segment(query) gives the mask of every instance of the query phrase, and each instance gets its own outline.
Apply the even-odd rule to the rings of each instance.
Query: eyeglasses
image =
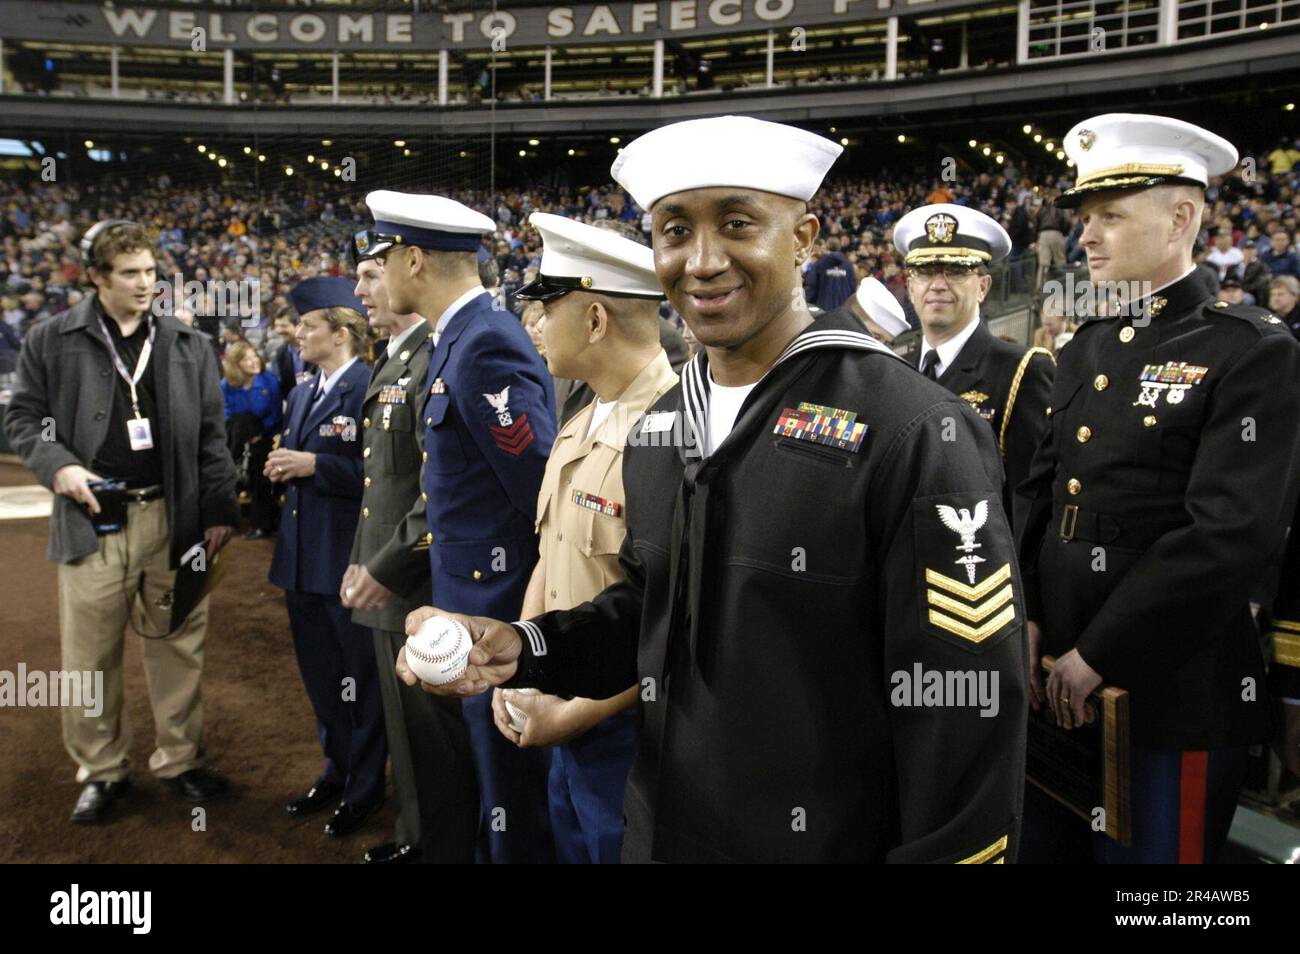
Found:
[[[959,281],[979,273],[979,266],[969,265],[936,263],[907,267],[908,276],[924,282],[931,281],[940,275],[951,281]]]

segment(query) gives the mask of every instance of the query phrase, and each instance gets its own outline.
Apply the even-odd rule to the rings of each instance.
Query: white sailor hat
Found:
[[[887,333],[896,336],[910,329],[903,309],[898,300],[883,283],[872,277],[867,277],[860,284],[855,294],[856,301],[866,314]]]
[[[553,214],[533,212],[527,221],[538,230],[544,240],[538,278],[518,289],[516,298],[545,301],[575,290],[581,290],[619,297],[628,297],[658,300],[665,297],[654,272],[654,254],[651,249],[612,231]]]
[[[828,170],[843,150],[836,142],[796,127],[747,117],[731,115],[672,123],[641,135],[622,150],[611,167],[611,176],[647,211],[664,196],[687,190],[714,187],[735,187],[759,190],[808,201],[815,194]]]
[[[353,240],[353,253],[359,258],[373,257],[399,243],[437,251],[475,251],[480,248],[482,235],[495,231],[496,225],[490,218],[450,198],[434,195],[380,190],[367,194],[366,202],[374,219],[374,227],[365,234],[359,233]]]
[[[1068,208],[1076,207],[1085,195],[1098,191],[1144,188],[1164,184],[1187,184],[1207,187],[1210,178],[1230,172],[1237,164],[1238,152],[1231,143],[1217,135],[1190,123],[1158,115],[1111,113],[1091,118],[1074,126],[1064,139],[1064,150],[1077,169],[1076,184],[1056,198],[1056,205]]]
[[[894,244],[908,266],[936,263],[964,265],[986,265],[1003,258],[1011,251],[1011,240],[1005,229],[996,221],[978,210],[954,204],[943,203],[923,206],[909,211],[894,227]]]

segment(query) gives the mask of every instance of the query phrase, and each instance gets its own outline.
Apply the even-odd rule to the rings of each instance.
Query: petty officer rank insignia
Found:
[[[1017,615],[1011,539],[1003,524],[1002,532],[993,535],[985,529],[995,508],[1001,510],[1001,499],[988,493],[946,495],[915,500],[913,510],[921,588],[925,599],[919,602],[922,629],[970,652],[981,653],[1014,629]]]
[[[784,408],[772,433],[778,436],[816,443],[854,453],[858,452],[867,429],[867,424],[856,421],[857,413],[805,402],[801,402],[797,408]]]
[[[1146,364],[1140,378],[1141,392],[1131,406],[1156,407],[1162,392],[1168,404],[1177,404],[1182,401],[1187,390],[1201,383],[1208,372],[1208,367],[1191,365],[1184,362],[1170,362],[1157,365]]]
[[[357,436],[356,422],[354,418],[345,416],[335,416],[331,422],[320,425],[319,430],[319,436],[324,437],[338,436],[345,442],[355,441]]]
[[[622,515],[622,505],[596,495],[575,490],[572,501],[579,506],[607,516],[616,518]]]
[[[996,408],[986,408],[982,406],[985,402],[989,400],[990,395],[974,390],[961,393],[960,398],[965,401],[985,420],[991,421],[996,413]]]
[[[519,456],[532,442],[534,435],[526,413],[515,420],[508,407],[510,386],[506,386],[502,391],[494,394],[484,392],[483,397],[491,407],[499,424],[490,426],[491,435],[498,449],[514,456]]]

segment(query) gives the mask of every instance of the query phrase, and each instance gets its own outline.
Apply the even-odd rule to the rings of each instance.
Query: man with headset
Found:
[[[129,732],[121,719],[123,635],[127,622],[144,637],[142,656],[157,738],[148,768],[176,795],[198,803],[225,792],[226,779],[202,765],[200,685],[208,602],[192,587],[193,574],[207,570],[237,525],[236,472],[225,442],[223,405],[215,356],[204,334],[154,309],[155,245],[143,226],[111,219],[91,228],[80,243],[83,262],[97,290],[73,308],[33,329],[20,356],[17,382],[7,419],[7,435],[23,462],[56,497],[47,556],[58,565],[62,668],[67,672],[104,674],[99,705],[62,707],[62,735],[83,786],[71,819],[76,822],[100,822],[129,788]]]

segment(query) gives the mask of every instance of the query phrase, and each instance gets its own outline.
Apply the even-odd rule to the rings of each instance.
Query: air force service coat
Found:
[[[361,407],[371,370],[359,359],[344,372],[313,412],[311,408],[320,379],[320,372],[290,393],[279,447],[316,453],[316,472],[311,476],[287,482],[278,536],[269,575],[270,581],[284,590],[337,597],[357,525],[363,484]]]
[[[581,606],[517,623],[524,646],[513,685],[600,699],[640,682],[644,727],[626,799],[625,861],[784,861],[1001,862],[1015,858],[1023,784],[1026,706],[1023,613],[1009,527],[1001,506],[1002,473],[991,431],[965,403],[920,375],[856,326],[822,319],[799,334],[745,401],[733,432],[703,461],[690,434],[702,434],[707,382],[706,352],[686,366],[682,380],[633,427],[623,461],[628,533],[619,556],[626,578]],[[973,696],[923,699],[932,674],[980,673],[990,687],[985,718]]]
[[[538,555],[534,528],[537,497],[556,430],[553,383],[545,364],[515,315],[493,307],[491,296],[485,292],[468,302],[452,317],[431,351],[423,406],[424,438],[423,482],[431,543],[429,551],[434,605],[456,612],[512,618],[520,612],[525,588]]]

